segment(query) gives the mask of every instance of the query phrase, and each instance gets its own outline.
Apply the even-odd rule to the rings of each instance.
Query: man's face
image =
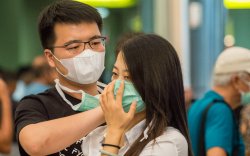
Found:
[[[101,33],[96,23],[95,22],[93,23],[88,23],[72,24],[68,24],[60,23],[56,24],[54,28],[55,38],[55,42],[53,46],[54,47],[59,46],[63,46],[68,43],[72,43],[70,45],[64,48],[54,48],[53,51],[54,55],[59,59],[62,59],[71,58],[79,54],[80,53],[73,53],[69,51],[70,47],[71,49],[75,48],[74,41],[82,41],[86,42],[96,37],[101,36]],[[57,67],[62,73],[63,74],[67,74],[67,69],[62,66],[60,62],[50,55],[49,60],[51,66],[53,67]],[[88,43],[87,45],[86,43],[85,48],[85,49],[90,48]],[[100,51],[105,51],[104,45]],[[45,52],[46,54],[46,49]]]
[[[244,92],[250,92],[250,74],[246,73],[244,77],[240,78],[240,81],[239,86],[241,91]]]
[[[76,41],[88,41],[97,36],[101,36],[101,34],[96,23],[83,23],[79,24],[56,24],[54,28],[55,36],[55,42],[53,46],[61,46],[65,44],[66,43],[68,43]],[[73,57],[78,54],[70,53],[69,50],[66,48],[54,48],[54,53],[59,59],[64,58],[69,58]],[[87,43],[85,47],[86,48],[90,48]],[[75,46],[70,46],[74,44],[72,44],[67,47],[71,48]]]

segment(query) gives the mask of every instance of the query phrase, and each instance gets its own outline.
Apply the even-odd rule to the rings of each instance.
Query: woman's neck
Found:
[[[125,133],[135,126],[137,124],[144,119],[145,119],[146,115],[146,112],[144,111],[136,114],[135,115],[132,121],[128,127],[125,131],[123,136],[120,142],[120,143],[121,148],[124,144],[125,137]]]
[[[127,132],[128,131],[137,124],[144,119],[145,119],[146,115],[146,112],[144,111],[136,114],[135,115],[132,121],[129,125],[127,129],[124,131]]]

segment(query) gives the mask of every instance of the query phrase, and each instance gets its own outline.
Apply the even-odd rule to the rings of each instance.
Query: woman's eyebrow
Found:
[[[129,72],[128,69],[124,69],[123,72]],[[115,68],[117,70],[119,69],[114,65],[113,68]]]
[[[114,65],[113,68],[115,68],[117,70],[119,69]]]

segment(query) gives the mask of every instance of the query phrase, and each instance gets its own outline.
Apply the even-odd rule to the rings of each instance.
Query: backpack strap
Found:
[[[205,109],[202,114],[201,123],[200,129],[199,140],[198,156],[206,156],[205,143],[205,127],[207,114],[212,105],[219,102],[220,103],[222,103],[228,106],[229,108],[229,105],[223,100],[214,99],[211,103],[209,103]]]

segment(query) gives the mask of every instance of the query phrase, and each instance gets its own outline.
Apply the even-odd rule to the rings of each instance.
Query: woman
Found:
[[[83,139],[82,147],[84,155],[113,155],[124,155],[128,156],[149,155],[166,156],[164,155],[177,156],[192,156],[187,126],[184,97],[184,93],[181,68],[179,60],[176,52],[170,43],[164,39],[156,35],[139,35],[127,40],[120,48],[113,70],[112,80],[116,80],[107,86],[101,96],[100,101],[104,113],[107,126],[98,128]],[[127,102],[130,102],[131,107],[128,106]],[[135,98],[137,102],[132,102]]]

